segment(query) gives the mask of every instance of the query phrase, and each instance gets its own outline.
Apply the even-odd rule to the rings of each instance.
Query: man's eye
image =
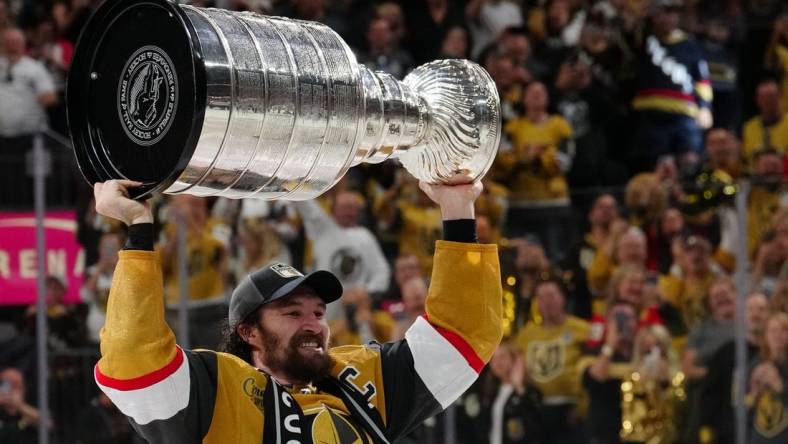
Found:
[[[291,311],[293,312],[286,312],[285,315],[287,316],[296,317],[300,316],[300,313],[296,311]]]
[[[317,311],[313,314],[319,319],[322,319],[324,317],[325,313],[321,311]]]

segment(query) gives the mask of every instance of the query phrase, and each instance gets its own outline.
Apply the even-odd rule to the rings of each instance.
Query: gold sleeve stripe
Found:
[[[669,112],[683,114],[693,117],[697,115],[698,109],[697,104],[680,99],[676,99],[668,97],[647,97],[637,97],[634,99],[632,104],[634,109],[639,110],[645,110],[654,109]]]
[[[700,98],[708,102],[713,99],[713,91],[710,83],[707,79],[699,82],[695,84],[696,92]]]

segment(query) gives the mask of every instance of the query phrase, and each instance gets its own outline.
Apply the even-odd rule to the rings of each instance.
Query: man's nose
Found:
[[[315,314],[311,314],[303,317],[302,329],[309,332],[314,333],[320,333],[322,329],[322,326],[319,318]]]

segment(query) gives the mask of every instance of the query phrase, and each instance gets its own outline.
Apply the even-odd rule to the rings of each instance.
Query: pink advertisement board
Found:
[[[8,213],[0,212],[0,305],[34,304],[37,295],[36,282],[38,270],[37,263],[35,214],[31,212]],[[74,211],[48,211],[45,222],[46,244],[46,274],[59,276],[67,282],[68,288],[66,302],[78,302],[84,267],[84,252],[76,239],[76,217]]]

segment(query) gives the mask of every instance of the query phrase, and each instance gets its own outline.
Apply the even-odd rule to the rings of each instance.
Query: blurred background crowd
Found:
[[[410,438],[418,443],[734,443],[738,435],[753,443],[787,443],[788,437],[788,200],[786,194],[788,123],[788,4],[780,0],[205,0],[190,3],[319,21],[336,30],[354,50],[360,63],[401,78],[418,65],[439,58],[469,58],[484,66],[496,83],[502,104],[503,139],[477,207],[478,240],[500,247],[506,338],[476,384],[445,414],[422,425]],[[336,187],[316,201],[298,203],[158,196],[153,202],[167,296],[167,315],[182,345],[215,348],[230,289],[248,272],[277,260],[304,269],[331,269],[342,281],[346,294],[329,311],[333,345],[396,340],[424,310],[435,240],[441,238],[440,213],[396,161],[354,167]],[[85,253],[79,304],[63,303],[69,282],[54,273],[47,277],[48,337],[52,417],[47,424],[56,443],[135,443],[127,422],[92,384],[92,370],[117,254],[124,244],[125,228],[94,213],[91,190],[78,174],[68,141],[64,89],[75,44],[96,0],[0,0],[0,210],[21,211],[32,209],[32,180],[26,172],[26,157],[38,133],[49,149],[48,207],[77,211],[77,237]],[[0,443],[34,442],[39,415],[35,402],[35,306],[0,305]],[[736,430],[736,406],[743,407],[745,430]],[[179,322],[180,306],[187,307],[188,322]]]

